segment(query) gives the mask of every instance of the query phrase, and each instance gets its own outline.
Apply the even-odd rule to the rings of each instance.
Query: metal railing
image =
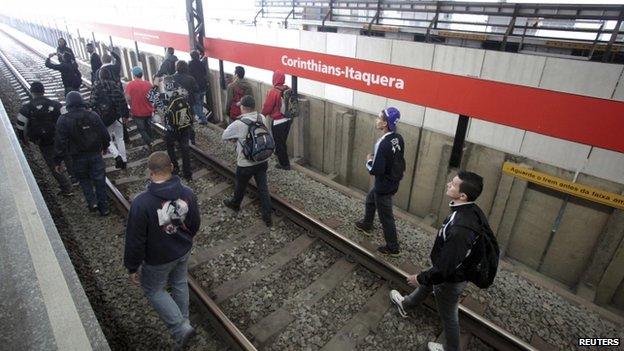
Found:
[[[431,41],[432,37],[487,41],[496,41],[499,50],[505,50],[512,44],[518,52],[526,45],[548,46],[554,50],[566,50],[590,59],[597,54],[606,62],[611,60],[614,53],[624,49],[624,38],[620,30],[624,13],[624,5],[577,4],[573,5],[553,4],[473,3],[475,2],[396,0],[263,0],[256,2],[257,15],[251,23],[256,24],[262,21],[277,21],[284,25],[315,25],[321,27],[338,27],[361,28],[366,35],[375,32],[404,32],[423,36],[424,41]]]

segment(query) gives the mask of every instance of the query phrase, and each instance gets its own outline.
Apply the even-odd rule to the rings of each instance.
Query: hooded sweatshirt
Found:
[[[244,155],[242,145],[246,138],[249,130],[249,126],[240,120],[244,119],[251,122],[255,121],[259,118],[266,126],[266,121],[265,117],[255,111],[241,115],[240,115],[238,119],[234,121],[223,131],[222,140],[236,140],[237,164],[238,167],[250,167],[264,162],[268,162],[268,159],[263,161],[257,162],[247,159]]]
[[[165,59],[162,63],[158,71],[155,76],[160,77],[166,75],[172,75],[176,72],[175,68],[175,64],[178,60],[177,56],[168,53],[165,55]]]
[[[199,229],[201,220],[197,204],[197,199],[191,189],[181,184],[179,177],[173,176],[168,180],[161,183],[150,183],[145,191],[138,195],[132,203],[127,222],[125,243],[124,264],[130,273],[135,273],[143,262],[150,265],[159,265],[171,262],[183,256],[191,249],[193,238]]]
[[[284,84],[285,80],[285,74],[280,71],[275,71],[272,80],[273,84],[273,88],[268,91],[262,110],[262,114],[265,116],[269,116],[275,121],[274,124],[279,124],[278,121],[280,120],[287,121],[284,116],[280,111],[282,102],[281,100],[282,92],[289,88],[288,86]]]

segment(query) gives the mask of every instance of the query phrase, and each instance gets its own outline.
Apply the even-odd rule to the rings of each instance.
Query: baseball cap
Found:
[[[141,67],[137,66],[136,66],[132,68],[132,72],[133,76],[141,76],[143,75],[143,71]]]
[[[400,118],[400,114],[399,110],[394,107],[390,107],[382,111],[385,115],[389,130],[394,131],[396,130],[396,126]]]

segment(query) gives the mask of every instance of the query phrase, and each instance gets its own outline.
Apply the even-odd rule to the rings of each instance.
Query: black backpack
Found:
[[[299,107],[298,98],[292,89],[289,88],[281,92],[280,97],[281,95],[281,103],[280,112],[287,118],[294,118],[300,115]]]
[[[33,141],[41,145],[50,145],[54,143],[55,128],[58,117],[59,111],[55,111],[55,107],[47,101],[46,102],[36,103],[30,103],[28,114],[28,126],[27,133],[29,138]]]
[[[495,237],[482,211],[475,209],[475,214],[478,219],[480,228],[468,228],[477,234],[469,254],[462,263],[467,280],[473,283],[479,288],[484,289],[491,286],[497,273],[499,258],[499,248]]]
[[[99,129],[97,122],[94,118],[90,118],[90,112],[84,110],[79,112],[81,116],[75,117],[73,126],[70,132],[71,141],[76,145],[76,151],[83,153],[102,152],[102,144]]]
[[[257,118],[254,122],[242,118],[239,120],[248,126],[248,132],[245,140],[241,143],[243,154],[248,160],[258,162],[265,161],[273,154],[275,147],[274,139],[262,121],[258,113]]]
[[[165,110],[165,125],[168,131],[177,132],[190,126],[192,122],[192,110],[187,98],[185,96],[174,94]]]
[[[399,181],[403,178],[406,167],[403,150],[399,148],[398,152],[395,152],[392,164],[388,178],[393,181]]]
[[[110,96],[110,92],[106,90],[102,85],[97,88],[100,89],[99,95],[96,104],[95,109],[102,119],[102,120],[106,127],[108,127],[114,123],[118,119],[118,115],[117,110]]]

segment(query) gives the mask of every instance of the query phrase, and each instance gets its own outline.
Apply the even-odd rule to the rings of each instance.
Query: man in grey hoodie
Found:
[[[243,199],[247,185],[252,176],[254,177],[257,186],[261,207],[262,218],[267,227],[272,227],[271,208],[271,202],[268,189],[267,172],[268,159],[264,161],[256,162],[248,159],[244,156],[242,145],[247,136],[249,128],[242,120],[244,119],[250,122],[260,120],[266,125],[266,120],[264,116],[255,111],[255,100],[251,95],[246,95],[241,98],[239,104],[242,114],[225,129],[222,135],[222,139],[236,143],[237,161],[235,187],[235,191],[232,199],[224,199],[223,204],[229,208],[237,212],[240,210],[240,204]]]

